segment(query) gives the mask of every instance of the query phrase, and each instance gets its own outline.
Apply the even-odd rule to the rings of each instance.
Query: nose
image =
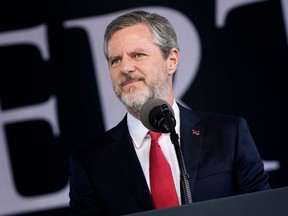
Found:
[[[135,66],[132,60],[129,56],[124,56],[123,58],[122,56],[121,65],[121,72],[125,74],[130,74],[128,73],[134,72],[135,68]]]

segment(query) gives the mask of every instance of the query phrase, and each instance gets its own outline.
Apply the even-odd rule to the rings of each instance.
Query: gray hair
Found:
[[[154,41],[156,45],[158,45],[165,59],[168,57],[172,48],[177,48],[179,51],[179,45],[178,45],[176,32],[170,22],[164,17],[159,15],[160,14],[146,12],[141,10],[136,10],[138,11],[133,11],[120,16],[114,19],[106,28],[104,36],[104,53],[107,60],[108,60],[108,43],[111,38],[113,34],[119,30],[138,24],[142,23],[146,25],[150,30],[154,37]]]

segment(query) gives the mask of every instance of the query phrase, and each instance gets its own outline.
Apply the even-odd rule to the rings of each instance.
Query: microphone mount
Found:
[[[179,137],[175,129],[175,123],[171,120],[175,118],[173,117],[172,117],[171,113],[167,105],[164,103],[161,107],[162,114],[163,114],[167,123],[167,125],[169,129],[171,142],[173,143],[178,161],[179,165],[180,173],[180,179],[182,187],[184,194],[185,200],[187,204],[191,204],[192,202],[192,197],[189,182],[189,175],[187,174],[183,156],[182,153],[179,142]]]
[[[174,112],[172,108],[166,101],[159,99],[152,99],[145,103],[142,107],[140,113],[140,118],[143,125],[150,130],[157,132],[170,133],[170,137],[171,141],[174,146],[179,166],[180,172],[180,179],[182,188],[184,193],[184,197],[187,204],[192,203],[192,197],[190,189],[189,181],[189,177],[186,171],[185,165],[182,153],[179,142],[179,137],[175,130],[176,122],[174,116]]]

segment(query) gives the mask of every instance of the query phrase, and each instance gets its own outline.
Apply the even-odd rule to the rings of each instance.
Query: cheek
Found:
[[[110,77],[112,81],[113,85],[114,84],[118,82],[120,78],[119,79],[119,74],[118,73],[114,71],[110,71]]]

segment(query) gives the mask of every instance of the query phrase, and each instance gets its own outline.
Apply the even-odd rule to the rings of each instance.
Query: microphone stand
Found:
[[[187,204],[191,204],[192,202],[192,197],[189,184],[189,176],[186,171],[185,165],[181,149],[179,143],[179,137],[177,133],[176,134],[175,126],[173,126],[172,118],[171,113],[167,105],[165,104],[164,103],[161,107],[161,110],[168,124],[169,129],[170,133],[170,137],[171,141],[174,145],[175,150],[179,165],[180,171],[180,178],[182,185],[181,183],[184,192],[184,196]]]

